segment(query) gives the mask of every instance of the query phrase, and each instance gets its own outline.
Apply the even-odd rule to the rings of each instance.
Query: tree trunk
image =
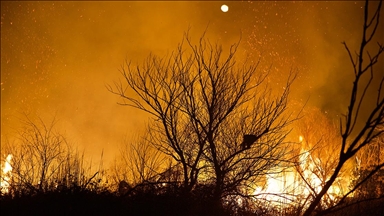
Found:
[[[327,192],[328,190],[332,185],[336,179],[342,167],[346,160],[344,160],[340,159],[340,161],[333,174],[329,180],[327,181],[325,185],[322,189],[319,194],[316,195],[314,200],[313,201],[304,213],[303,216],[310,216],[314,211],[317,206],[320,202],[322,198]]]

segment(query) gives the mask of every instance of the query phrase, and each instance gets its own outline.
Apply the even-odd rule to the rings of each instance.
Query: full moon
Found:
[[[222,12],[226,12],[230,9],[229,8],[228,6],[224,4],[224,5],[221,6],[221,8]]]

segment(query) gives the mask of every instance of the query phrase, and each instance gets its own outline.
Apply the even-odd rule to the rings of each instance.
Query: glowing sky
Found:
[[[242,43],[238,59],[248,54],[254,61],[261,55],[263,68],[273,64],[273,71],[269,80],[277,89],[282,84],[291,68],[297,68],[299,75],[291,96],[298,101],[305,101],[310,97],[309,104],[328,112],[337,113],[344,112],[343,106],[349,91],[351,68],[341,42],[346,41],[353,50],[357,49],[360,40],[364,2],[342,1],[310,1],[304,2],[276,1],[231,2],[211,1],[140,2],[126,1],[109,2],[73,1],[41,2],[23,1],[19,2],[1,1],[1,141],[12,137],[19,126],[21,113],[25,112],[49,119],[56,114],[60,129],[72,143],[86,149],[87,154],[98,157],[104,149],[104,156],[107,161],[112,159],[117,152],[117,146],[127,137],[140,133],[147,119],[142,112],[130,108],[117,105],[118,98],[106,90],[105,85],[112,83],[120,78],[118,70],[126,59],[135,63],[139,62],[151,52],[160,56],[172,51],[180,41],[184,32],[190,28],[191,38],[198,38],[208,25],[208,38],[212,41],[217,41],[227,47],[242,36]],[[229,9],[226,13],[220,11],[223,4],[228,5]],[[384,37],[382,27],[376,38]]]

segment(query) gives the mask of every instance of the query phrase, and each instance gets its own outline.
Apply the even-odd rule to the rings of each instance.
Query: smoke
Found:
[[[84,147],[87,153],[95,158],[99,157],[102,150],[106,161],[111,161],[116,154],[117,148],[126,134],[134,133],[148,122],[148,115],[132,108],[116,105],[119,99],[106,90],[105,85],[121,79],[119,70],[126,60],[139,63],[150,53],[161,56],[172,53],[188,29],[193,42],[197,40],[207,28],[206,36],[213,43],[217,42],[227,48],[241,37],[242,41],[237,60],[241,61],[246,56],[254,62],[261,58],[261,70],[272,67],[271,76],[269,80],[271,87],[279,89],[286,79],[291,68],[297,68],[299,74],[291,96],[296,100],[305,101],[310,98],[309,105],[319,107],[325,111],[337,113],[344,112],[351,84],[351,66],[348,62],[348,57],[340,42],[345,41],[355,49],[359,46],[363,13],[362,2],[256,2],[200,2],[196,1],[154,2],[128,2],[14,2],[1,2],[1,136],[2,142],[8,137],[12,137],[20,126],[18,119],[21,113],[28,113],[48,119],[55,114],[60,122],[60,128],[74,144]],[[227,13],[221,12],[220,8],[223,3],[230,7]],[[381,28],[377,38],[384,36]]]

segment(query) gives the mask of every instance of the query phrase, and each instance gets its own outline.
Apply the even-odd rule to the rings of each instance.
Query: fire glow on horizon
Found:
[[[294,170],[289,170],[281,171],[277,170],[276,174],[268,174],[266,177],[266,183],[264,187],[257,187],[252,195],[258,198],[274,203],[283,207],[286,205],[293,205],[300,201],[304,197],[308,197],[312,193],[311,188],[317,192],[322,188],[322,183],[318,176],[317,176],[312,172],[314,164],[314,160],[308,151],[302,150],[300,157],[300,167],[302,170],[302,177]],[[8,194],[12,173],[12,169],[11,162],[13,155],[9,153],[2,166],[1,183],[0,181],[1,193]],[[328,197],[333,200],[334,199],[341,195],[342,190],[340,185],[338,186],[332,186],[328,193]],[[242,200],[239,198],[237,201],[241,204]],[[303,141],[303,137],[300,135],[300,141]],[[301,178],[304,177],[306,182]]]

